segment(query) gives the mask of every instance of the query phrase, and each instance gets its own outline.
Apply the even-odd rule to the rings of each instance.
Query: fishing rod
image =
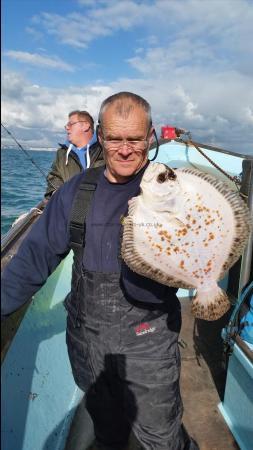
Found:
[[[13,135],[1,122],[1,125],[4,129],[10,136],[15,142],[18,146],[24,153],[26,156],[32,163],[40,172],[49,184],[56,190],[57,190],[57,187],[51,181],[47,179],[47,175],[45,173],[41,168],[33,159],[29,154],[28,151],[23,148],[23,147],[17,140]]]

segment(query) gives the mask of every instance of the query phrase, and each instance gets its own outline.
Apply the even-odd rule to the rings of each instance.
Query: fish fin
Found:
[[[205,320],[212,321],[216,320],[223,316],[231,307],[227,294],[218,286],[208,290],[197,291],[197,293],[193,300],[191,309],[194,317]]]
[[[133,197],[128,201],[128,215],[130,216],[134,214],[135,210],[139,200],[139,197],[137,196]]]

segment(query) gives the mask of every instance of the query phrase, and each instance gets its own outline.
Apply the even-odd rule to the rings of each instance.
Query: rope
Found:
[[[186,132],[183,130],[177,130],[177,137],[178,135],[180,141],[181,141],[187,145],[193,145],[200,154],[205,158],[218,170],[231,181],[235,184],[236,188],[241,196],[247,199],[247,195],[243,194],[240,190],[239,186],[241,185],[241,181],[239,177],[237,176],[231,176],[209,157],[202,151],[196,143],[192,141],[190,132]],[[181,135],[181,133],[189,136],[188,140],[182,139],[180,135]]]
[[[203,156],[218,170],[222,173],[229,179],[236,184],[237,190],[238,188],[237,184],[241,184],[240,178],[236,176],[231,176],[209,157],[192,141],[189,141],[189,143],[193,145],[201,154]]]

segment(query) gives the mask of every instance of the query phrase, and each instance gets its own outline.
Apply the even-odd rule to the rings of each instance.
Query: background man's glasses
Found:
[[[70,128],[74,125],[78,123],[83,123],[81,122],[85,123],[89,123],[88,122],[84,120],[85,121],[80,120],[79,121],[73,122],[68,122],[64,127],[65,129]],[[89,128],[86,130],[83,131],[88,131],[90,129],[90,125]]]

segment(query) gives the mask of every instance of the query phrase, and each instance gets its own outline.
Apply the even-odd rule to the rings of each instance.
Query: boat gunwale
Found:
[[[46,201],[42,200],[34,207],[28,212],[26,216],[9,229],[6,234],[5,233],[1,239],[1,258],[3,258],[10,247],[18,239],[29,226],[31,226],[35,219],[43,212],[45,206],[45,202]]]
[[[234,339],[234,341],[238,346],[240,349],[246,356],[250,361],[253,365],[253,351],[251,350],[250,349],[244,340],[243,341],[239,334],[237,334]]]
[[[160,138],[158,140],[159,147],[160,146],[167,143],[174,142],[181,144],[187,147],[191,147],[196,148],[195,146],[197,146],[201,148],[202,149],[210,150],[219,153],[225,154],[247,160],[253,161],[253,153],[252,155],[248,155],[243,153],[239,153],[233,150],[229,150],[218,147],[212,145],[199,143],[194,141],[188,140],[190,141],[186,141],[180,138],[176,138],[175,140]],[[150,148],[152,150],[156,148],[156,142],[153,142]]]

